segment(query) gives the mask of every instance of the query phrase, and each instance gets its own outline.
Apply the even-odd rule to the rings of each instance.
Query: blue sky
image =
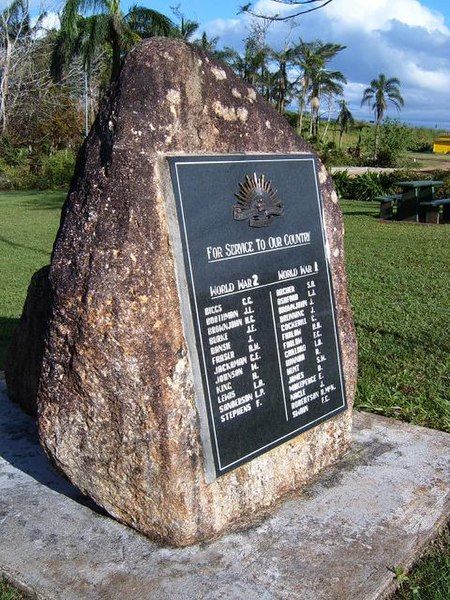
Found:
[[[271,26],[267,41],[274,47],[282,47],[290,38],[294,43],[301,37],[307,41],[318,38],[343,44],[347,47],[331,66],[344,72],[348,80],[345,95],[355,115],[360,118],[371,118],[369,111],[359,107],[363,89],[380,73],[400,78],[406,105],[400,115],[402,119],[411,123],[450,128],[450,0],[335,0],[325,8],[301,19],[295,28],[285,24],[275,24]],[[171,6],[180,4],[180,10],[190,19],[197,20],[210,36],[220,36],[219,44],[242,48],[242,41],[248,33],[249,16],[236,14],[244,0],[122,0],[123,10],[135,3],[154,8],[172,17]],[[254,5],[263,11],[280,10],[280,4],[275,4],[270,0],[257,0]],[[390,116],[398,116],[394,109]]]

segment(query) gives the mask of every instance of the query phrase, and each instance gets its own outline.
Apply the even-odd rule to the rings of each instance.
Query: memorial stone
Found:
[[[342,218],[330,177],[310,148],[252,88],[204,51],[180,41],[154,38],[141,44],[128,55],[119,78],[101,107],[100,114],[81,152],[54,249],[48,282],[49,308],[42,337],[43,349],[32,353],[38,362],[37,403],[41,442],[53,462],[76,485],[112,515],[157,540],[180,546],[199,542],[247,526],[262,518],[279,500],[296,491],[345,452],[350,442],[352,405],[356,379],[356,344],[346,288]],[[20,371],[21,357],[14,347],[8,363]],[[10,378],[11,395],[17,399],[16,378]],[[24,320],[20,336],[25,341],[28,329]]]

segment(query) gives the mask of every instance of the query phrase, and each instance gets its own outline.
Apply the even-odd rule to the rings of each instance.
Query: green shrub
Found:
[[[75,162],[75,156],[72,150],[59,150],[47,156],[42,157],[39,164],[36,185],[37,189],[56,189],[69,186],[73,174]]]
[[[7,160],[4,155],[0,157],[0,190],[58,189],[68,187],[72,177],[75,161],[75,153],[71,150],[58,150],[49,155],[45,155],[37,157],[31,156],[30,152],[17,152],[12,161],[10,153]]]
[[[375,197],[389,193],[392,187],[391,181],[383,174],[369,172],[356,176],[350,176],[347,170],[333,173],[333,180],[339,197],[349,199],[360,201],[373,201]]]
[[[430,173],[432,180],[439,180],[444,182],[443,186],[437,187],[435,190],[435,194],[437,198],[450,198],[450,171],[444,170],[437,170]]]
[[[4,160],[0,158],[0,190],[19,190],[34,189],[36,186],[36,177],[30,170],[29,161],[22,161],[20,164],[14,165],[7,164]]]
[[[31,152],[28,147],[15,147],[12,142],[9,136],[3,134],[0,138],[0,160],[4,161],[5,164],[9,166],[19,166],[26,162]]]
[[[433,152],[433,141],[421,140],[419,140],[409,145],[408,150],[412,151],[413,152],[418,152],[422,153],[427,152]]]
[[[349,174],[347,169],[343,171],[338,171],[332,175],[332,177],[339,199],[347,198],[351,198],[351,191],[352,179]]]
[[[401,123],[397,120],[386,119],[384,123],[379,127],[378,134],[378,147],[376,151],[376,139],[377,131],[375,127],[366,129],[362,141],[362,154],[366,164],[370,164],[381,167],[396,167],[400,166],[401,162],[413,136],[413,129]]]
[[[385,189],[383,185],[383,180],[378,173],[367,172],[354,178],[351,187],[351,198],[358,201],[373,201],[376,196],[384,195]]]
[[[443,181],[444,185],[436,188],[435,193],[437,198],[450,198],[450,172],[443,170],[437,170],[430,172],[425,172],[410,170],[397,170],[387,173],[379,173],[369,172],[356,176],[349,175],[348,170],[333,173],[333,180],[339,197],[359,201],[373,201],[375,197],[390,194],[399,191],[395,183],[399,181],[405,181],[430,179]]]
[[[412,134],[408,142],[407,150],[414,152],[432,152],[433,148],[433,142],[438,132],[429,129],[423,128],[412,128]]]
[[[339,166],[343,165],[348,166],[357,166],[359,163],[357,159],[346,151],[336,146],[335,142],[331,141],[327,142],[317,141],[312,143],[312,145],[317,152],[321,160],[327,167],[334,166]]]

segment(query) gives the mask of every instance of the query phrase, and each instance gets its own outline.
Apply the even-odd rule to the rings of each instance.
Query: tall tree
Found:
[[[275,85],[274,94],[276,101],[276,107],[279,113],[283,115],[288,95],[292,86],[288,73],[290,67],[295,56],[295,49],[292,47],[285,47],[283,50],[279,51],[272,50],[270,55],[277,65],[277,69],[274,74],[275,78]]]
[[[100,48],[108,47],[111,55],[111,81],[115,78],[119,71],[124,53],[129,49],[142,37],[149,37],[153,35],[173,35],[173,23],[167,17],[156,11],[142,7],[134,6],[127,15],[123,15],[120,5],[120,0],[66,0],[61,17],[61,26],[56,47],[53,63],[55,71],[58,64],[63,68],[76,54],[81,55],[87,71],[93,58]],[[87,18],[82,17],[87,14]]]
[[[361,102],[361,106],[368,105],[370,109],[374,112],[375,118],[375,159],[378,153],[379,131],[380,125],[384,117],[390,102],[399,112],[404,105],[404,100],[400,92],[400,81],[397,77],[387,78],[385,74],[381,73],[378,78],[372,80],[369,87],[365,89]]]
[[[3,133],[7,131],[9,106],[11,103],[9,98],[14,81],[14,76],[19,70],[19,63],[26,61],[34,39],[41,26],[45,13],[41,13],[32,26],[30,17],[29,0],[13,0],[0,13],[0,126]]]
[[[342,139],[344,132],[347,132],[350,126],[354,124],[354,118],[350,110],[346,101],[343,98],[339,103],[339,112],[337,117],[336,122],[339,128],[339,142],[338,146],[341,147]]]
[[[203,32],[200,38],[195,39],[193,43],[202,49],[206,51],[211,53],[214,57],[228,64],[232,57],[236,54],[234,50],[230,53],[230,49],[224,49],[218,50],[217,45],[219,40],[219,36],[212,37],[208,37],[207,33]]]
[[[145,7],[137,5],[133,5],[130,9],[128,13],[124,18],[133,33],[137,34],[140,39],[144,39],[157,36],[169,37],[173,35],[176,27],[172,20],[168,17],[155,10]]]
[[[189,41],[199,28],[199,24],[198,22],[187,19],[182,15],[180,24],[178,28],[179,37],[185,41]]]
[[[339,96],[343,94],[343,86],[347,81],[346,77],[339,71],[331,71],[321,67],[312,73],[310,102],[311,106],[311,127],[310,131],[313,138],[317,139],[319,131],[320,107],[321,97],[324,95],[331,97]]]
[[[265,62],[267,55],[267,49],[259,47],[255,40],[251,36],[245,40],[244,54],[241,54],[228,46],[224,48],[223,60],[229,64],[234,71],[242,78],[253,86],[257,86],[260,79],[260,71]]]
[[[203,30],[201,37],[195,40],[194,41],[194,45],[195,44],[204,50],[213,53],[213,54],[217,52],[217,45],[219,40],[219,36],[209,37],[208,38],[208,34]]]
[[[298,87],[299,93],[297,127],[301,135],[303,124],[303,117],[308,94],[310,94],[312,103],[316,105],[317,111],[320,107],[320,80],[323,76],[322,71],[331,60],[340,52],[346,48],[342,44],[326,43],[320,40],[315,40],[311,42],[306,42],[301,39],[295,50],[295,58],[294,63],[300,70],[301,75],[298,81]]]

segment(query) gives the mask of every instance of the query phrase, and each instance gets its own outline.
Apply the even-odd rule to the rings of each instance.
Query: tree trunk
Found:
[[[320,107],[320,100],[319,96],[317,96],[318,102],[319,103],[316,109],[315,115],[315,119],[314,130],[315,128],[314,135],[315,139],[318,139],[319,135],[319,127]]]
[[[6,24],[4,25],[5,31],[5,57],[1,82],[0,87],[0,120],[2,133],[5,134],[7,130],[8,119],[7,116],[7,100],[9,85],[9,75],[12,50],[7,27],[9,26]]]
[[[331,119],[331,115],[332,105],[330,100],[329,104],[328,109],[327,121],[325,129],[322,137],[322,141],[324,141],[327,135]]]
[[[378,158],[378,154],[379,136],[379,132],[380,122],[377,118],[375,129],[375,143],[374,160],[376,161]]]
[[[299,99],[299,108],[297,122],[297,129],[300,136],[302,132],[303,122],[303,117],[304,113],[305,103],[306,90],[304,89],[303,89]]]
[[[313,93],[310,101],[311,107],[311,116],[310,133],[313,138],[317,139],[319,127],[318,128],[319,121],[320,99],[318,93]]]

